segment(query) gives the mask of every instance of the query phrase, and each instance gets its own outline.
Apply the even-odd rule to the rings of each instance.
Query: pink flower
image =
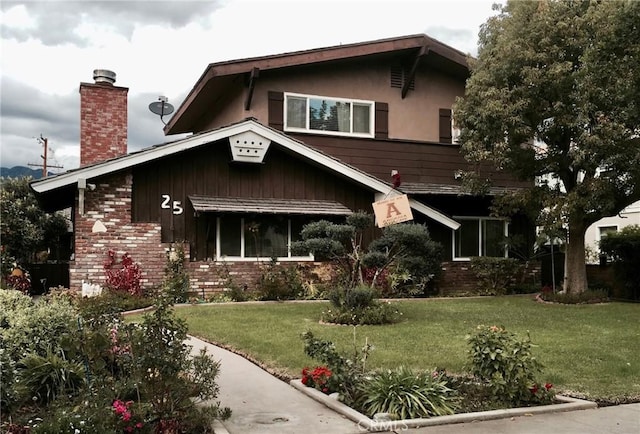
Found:
[[[550,383],[546,383],[545,386],[544,386],[547,391],[550,390],[553,386],[554,385]]]

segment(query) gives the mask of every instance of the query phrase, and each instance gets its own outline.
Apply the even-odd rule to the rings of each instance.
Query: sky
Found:
[[[228,0],[119,1],[2,0],[0,4],[1,41],[0,46],[0,166],[7,167],[42,164],[43,146],[39,137],[48,138],[48,165],[63,166],[50,171],[61,172],[77,168],[79,164],[80,110],[79,86],[81,82],[93,83],[93,69],[107,69],[116,72],[116,86],[128,87],[128,152],[184,137],[163,135],[161,118],[149,111],[148,106],[162,95],[177,109],[209,63],[282,53],[424,33],[463,52],[476,56],[478,34],[481,25],[496,12],[492,10],[493,0]]]

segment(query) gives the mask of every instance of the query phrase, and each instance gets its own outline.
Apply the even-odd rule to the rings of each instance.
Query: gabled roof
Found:
[[[253,118],[249,118],[237,123],[175,141],[156,146],[102,162],[31,182],[30,186],[38,198],[43,198],[47,195],[62,191],[68,193],[73,191],[77,188],[78,180],[83,179],[88,182],[92,179],[128,169],[135,166],[191,149],[232,136],[250,131],[300,156],[348,178],[361,185],[369,188],[375,192],[386,195],[391,191],[390,185],[356,168],[349,165],[286,135],[279,131],[261,124]],[[412,208],[430,218],[454,230],[460,226],[458,222],[416,200],[410,199],[410,204]]]
[[[466,78],[469,73],[466,54],[424,34],[406,36],[292,52],[280,54],[213,63],[209,64],[187,96],[165,127],[165,134],[169,135],[189,132],[193,132],[192,126],[210,106],[216,95],[220,94],[238,77],[246,76],[249,80],[260,75],[260,71],[269,71],[334,62],[359,61],[365,57],[369,58],[398,57],[407,56],[415,62],[422,61],[456,75]]]

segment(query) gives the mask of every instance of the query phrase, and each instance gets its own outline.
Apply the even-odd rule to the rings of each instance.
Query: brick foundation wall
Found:
[[[473,294],[478,292],[478,286],[477,279],[471,270],[471,263],[466,261],[454,262],[443,262],[442,266],[443,274],[437,285],[440,295],[444,296]],[[537,262],[529,262],[525,277],[519,276],[518,280],[526,283],[539,284],[541,273],[541,263]]]
[[[267,271],[271,263],[268,259],[264,261],[211,261],[187,262],[186,266],[189,276],[192,295],[208,297],[214,294],[229,290],[232,286],[249,291],[257,290],[260,277]],[[303,281],[324,282],[329,282],[333,275],[329,264],[318,262],[303,262],[288,261],[284,262],[276,262],[277,267],[292,267],[302,265]]]

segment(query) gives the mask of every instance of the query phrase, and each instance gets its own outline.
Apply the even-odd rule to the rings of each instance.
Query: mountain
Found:
[[[15,166],[11,168],[0,167],[0,177],[13,178],[17,178],[21,177],[30,176],[34,179],[40,179],[42,176],[42,169],[32,169],[28,167],[22,166]],[[49,172],[49,176],[54,173]]]

